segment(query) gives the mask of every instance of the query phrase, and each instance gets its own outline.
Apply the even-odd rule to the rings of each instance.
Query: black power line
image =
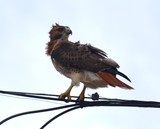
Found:
[[[60,109],[72,107],[77,105],[75,104],[70,104],[72,105],[67,105],[58,107],[50,108],[38,110],[29,111],[20,113],[10,116],[6,118],[1,121],[0,120],[0,125],[1,125],[11,119],[24,115],[32,114],[37,113],[39,113],[51,111]]]
[[[16,114],[4,119],[5,120],[0,121],[0,125],[1,125],[9,120],[10,120],[16,117],[29,114],[45,112],[52,111],[60,109],[68,109],[64,111],[55,116],[45,123],[40,129],[43,129],[51,122],[62,115],[70,111],[80,108],[88,107],[99,106],[108,106],[125,107],[140,107],[147,108],[145,107],[156,108],[160,108],[160,102],[150,101],[129,100],[116,99],[112,99],[104,98],[99,97],[98,93],[95,93],[94,95],[93,93],[91,97],[85,97],[87,100],[83,102],[79,102],[75,99],[79,98],[76,96],[72,96],[73,99],[69,102],[74,102],[74,104],[68,104],[64,106],[61,106],[52,108],[37,110],[25,112],[20,113]],[[17,95],[15,96],[27,97],[39,99],[57,101],[65,101],[58,98],[58,95],[47,94],[41,93],[36,93],[20,92],[8,91],[4,91],[0,90],[0,94]],[[97,101],[92,101],[94,100],[99,100]]]

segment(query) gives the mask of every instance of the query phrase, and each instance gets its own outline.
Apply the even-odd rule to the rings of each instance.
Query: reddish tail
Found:
[[[115,87],[116,86],[121,87],[119,88],[130,89],[135,89],[130,86],[121,81],[117,78],[115,78],[117,77],[109,73],[103,72],[99,71],[101,72],[97,72],[97,75],[100,77],[110,85]]]

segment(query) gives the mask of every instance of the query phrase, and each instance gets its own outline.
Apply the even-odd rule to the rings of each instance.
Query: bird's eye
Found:
[[[58,31],[61,32],[65,29],[63,28],[59,28]]]

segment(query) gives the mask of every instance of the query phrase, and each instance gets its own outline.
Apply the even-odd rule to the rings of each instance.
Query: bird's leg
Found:
[[[66,102],[67,101],[68,103],[71,99],[70,93],[73,87],[72,83],[69,88],[63,93],[59,96],[60,99],[64,99],[64,101],[67,96]]]
[[[84,86],[78,98],[79,103],[80,102],[83,102],[84,100],[85,94],[86,86]]]

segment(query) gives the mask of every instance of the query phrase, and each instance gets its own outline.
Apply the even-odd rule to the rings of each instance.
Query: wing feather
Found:
[[[86,44],[74,43],[67,41],[63,41],[58,44],[58,47],[52,51],[51,58],[53,58],[55,60],[61,65],[66,68],[71,69],[83,70],[90,71],[96,73],[101,71],[104,73],[111,73],[108,75],[110,79],[112,79],[112,81],[107,82],[112,85],[116,85],[113,82],[117,82],[120,86],[120,81],[115,80],[116,79],[111,76],[112,75],[117,75],[117,74],[123,77],[129,81],[131,80],[125,75],[117,70],[117,69],[119,66],[115,61],[107,57],[106,53],[103,51],[90,45]]]
[[[83,44],[68,42],[61,42],[59,46],[59,47],[52,51],[51,58],[53,58],[63,66],[67,68],[73,68],[83,70],[81,69],[86,70],[96,72],[107,67],[107,66],[110,67],[104,60],[106,55],[104,54],[106,53],[101,50],[91,46],[92,45]]]

